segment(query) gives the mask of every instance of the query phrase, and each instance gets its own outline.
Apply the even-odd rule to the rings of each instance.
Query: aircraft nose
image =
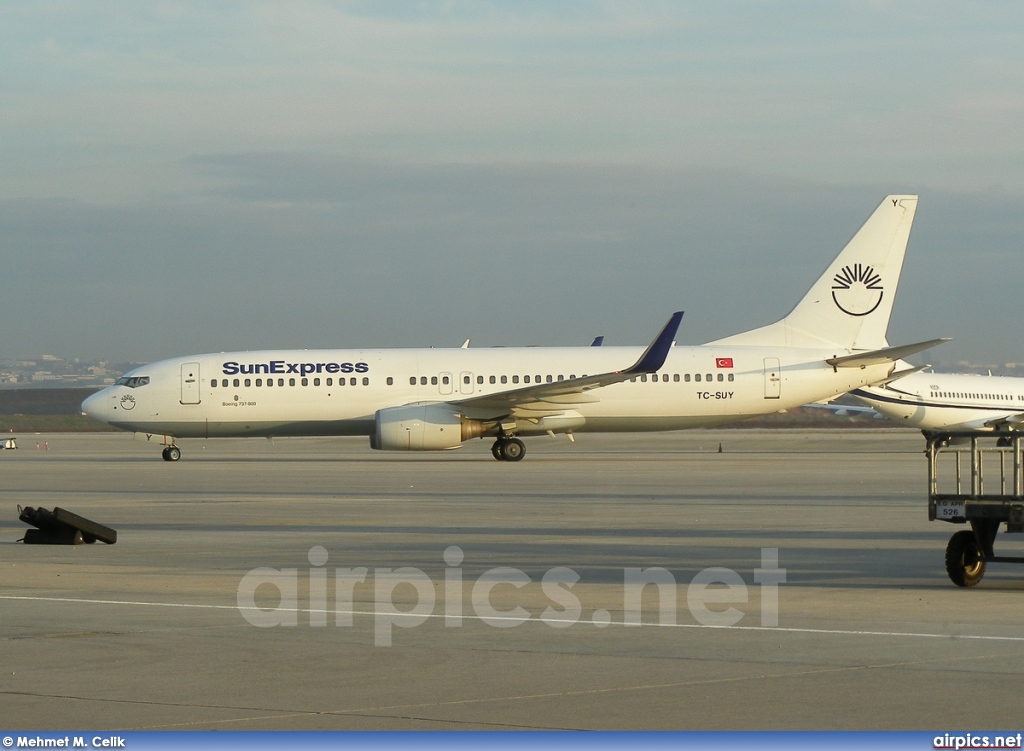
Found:
[[[81,408],[84,413],[91,418],[101,421],[105,421],[105,414],[106,410],[104,408],[109,400],[109,396],[106,388],[85,399],[81,404]]]

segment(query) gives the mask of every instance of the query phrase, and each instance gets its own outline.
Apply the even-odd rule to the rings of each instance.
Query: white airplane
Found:
[[[859,388],[852,391],[849,395],[886,417],[920,429],[926,432],[949,431],[1008,431],[1020,429],[1024,422],[1024,378],[967,374],[942,374],[923,371],[901,362],[908,370],[898,369],[889,382]]]
[[[837,395],[890,377],[896,360],[944,340],[890,347],[885,336],[918,196],[895,195],[887,197],[789,315],[770,325],[698,346],[672,346],[682,313],[675,313],[646,350],[638,347],[490,348],[254,351],[198,355],[170,359],[137,368],[83,402],[82,410],[93,418],[164,445],[163,459],[176,462],[181,454],[176,439],[259,436],[368,436],[374,449],[404,451],[455,449],[470,438],[494,438],[492,453],[498,460],[519,461],[526,450],[520,437],[591,432],[663,431],[715,425],[784,410]]]

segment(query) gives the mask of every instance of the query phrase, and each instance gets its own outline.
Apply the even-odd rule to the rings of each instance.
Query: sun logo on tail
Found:
[[[836,306],[845,313],[852,316],[864,316],[873,312],[881,302],[884,292],[881,282],[881,276],[870,266],[858,264],[844,266],[839,273],[835,275],[832,294]]]

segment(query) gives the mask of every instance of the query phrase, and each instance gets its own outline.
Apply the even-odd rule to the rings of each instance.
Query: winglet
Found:
[[[596,347],[602,346],[604,338],[604,335],[598,335],[592,342],[591,346]]]
[[[623,373],[628,375],[651,373],[655,372],[661,368],[664,363],[668,353],[672,346],[683,315],[683,310],[673,314],[665,326],[636,363]]]

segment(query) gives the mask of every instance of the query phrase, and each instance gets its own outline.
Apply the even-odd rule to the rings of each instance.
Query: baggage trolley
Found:
[[[1006,533],[1024,533],[1024,434],[1008,433],[946,432],[926,434],[929,483],[929,519],[970,526],[953,534],[945,550],[945,566],[950,579],[960,587],[975,586],[982,579],[987,563],[1024,563],[1024,557],[997,556],[994,551],[994,543],[1001,524],[1006,523]]]

